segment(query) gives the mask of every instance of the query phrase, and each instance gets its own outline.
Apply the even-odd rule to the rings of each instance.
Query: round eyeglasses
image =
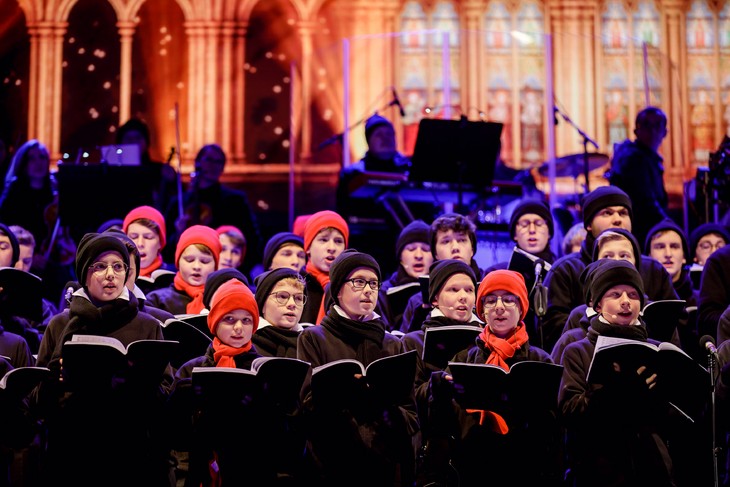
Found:
[[[97,262],[88,267],[92,272],[96,274],[101,274],[106,273],[108,268],[111,267],[113,272],[116,274],[121,274],[125,273],[128,267],[125,263],[121,262],[116,262],[107,264],[103,262]]]
[[[303,306],[306,302],[307,298],[305,294],[301,293],[292,294],[286,291],[279,291],[277,292],[270,293],[270,296],[273,296],[277,303],[281,305],[286,305],[289,301],[292,297],[296,306]]]
[[[518,302],[518,297],[513,295],[505,295],[501,296],[491,295],[487,295],[483,300],[484,307],[490,309],[495,307],[500,299],[504,307],[510,308],[515,307]]]

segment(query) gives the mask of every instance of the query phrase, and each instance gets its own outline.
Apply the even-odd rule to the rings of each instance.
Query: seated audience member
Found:
[[[676,485],[670,452],[667,446],[669,435],[673,434],[668,406],[656,392],[655,385],[672,377],[658,377],[655,371],[645,366],[630,370],[625,370],[614,364],[612,377],[601,383],[588,383],[587,376],[598,337],[603,336],[652,342],[640,317],[645,298],[641,276],[629,262],[611,261],[606,263],[594,276],[591,283],[590,296],[597,315],[592,317],[586,338],[568,345],[564,350],[562,363],[564,367],[559,396],[559,404],[567,434],[566,446],[570,486],[638,485]]]
[[[307,299],[305,282],[299,273],[289,267],[283,267],[260,274],[256,279],[256,300],[259,307],[260,315],[258,328],[252,340],[261,355],[296,358],[297,353],[297,340],[304,327],[313,325],[300,322],[302,312]]]
[[[484,274],[474,258],[477,248],[476,227],[469,219],[462,215],[455,213],[447,213],[438,217],[432,222],[430,235],[431,237],[430,246],[434,261],[449,259],[461,260],[471,267],[478,281]],[[406,333],[419,329],[431,307],[429,303],[423,303],[422,293],[416,293],[410,299],[403,314],[402,322],[399,328],[401,332]]]
[[[583,225],[587,232],[586,238],[582,244],[580,252],[563,256],[553,264],[545,279],[545,285],[548,290],[548,301],[547,312],[542,322],[544,349],[551,351],[561,332],[572,309],[584,302],[584,294],[580,284],[580,275],[583,270],[593,259],[593,247],[596,239],[600,233],[609,228],[623,228],[631,233],[632,223],[631,202],[626,193],[614,186],[603,186],[593,190],[584,197],[583,206]],[[661,264],[650,257],[642,256],[639,261],[639,270],[646,285],[646,292],[651,300],[677,299],[668,274]]]
[[[309,485],[386,486],[413,485],[415,456],[412,441],[418,429],[416,408],[412,397],[397,404],[383,404],[370,399],[364,377],[360,376],[362,398],[354,409],[332,407],[312,400],[311,388],[306,384],[303,393],[305,409],[311,422],[309,426],[310,434],[308,451],[316,465],[316,473]],[[381,278],[379,265],[372,256],[352,249],[341,252],[330,267],[330,287],[333,303],[319,326],[307,327],[298,338],[297,358],[310,363],[313,368],[339,359],[356,359],[366,366],[380,358],[403,353],[405,349],[400,339],[386,332],[384,323],[375,312]]]
[[[433,262],[433,257],[430,246],[430,226],[420,220],[415,220],[403,228],[396,241],[396,250],[395,254],[398,260],[397,268],[390,277],[383,282],[379,292],[378,307],[378,312],[384,320],[388,330],[398,329],[407,301],[403,300],[389,300],[388,293],[389,289],[411,283],[419,283],[419,277],[425,275]],[[418,285],[400,292],[408,292],[412,295],[420,291]]]
[[[124,285],[130,271],[127,247],[119,238],[110,234],[88,233],[80,240],[76,258],[76,272],[83,286],[73,293],[69,308],[52,318],[43,336],[36,365],[51,369],[51,378],[39,386],[36,396],[36,407],[47,429],[42,471],[47,485],[65,481],[67,485],[164,485],[170,474],[169,452],[165,446],[165,439],[157,435],[157,427],[162,424],[161,411],[172,379],[170,365],[160,377],[117,376],[107,384],[100,381],[91,392],[86,389],[65,386],[64,344],[75,335],[101,335],[118,339],[125,347],[134,341],[143,339],[162,340],[162,329],[155,318],[139,310],[137,298]],[[125,466],[109,476],[110,459]],[[92,367],[104,364],[88,364]]]
[[[242,232],[237,228],[230,225],[224,225],[217,228],[216,231],[218,233],[221,246],[221,252],[218,267],[218,269],[225,268],[238,268],[242,265],[246,252],[246,239]]]
[[[429,418],[434,440],[443,434],[452,439],[448,442],[441,441],[439,445],[447,445],[449,462],[458,475],[460,486],[484,485],[485,471],[489,471],[489,477],[494,485],[558,485],[561,478],[559,455],[559,438],[554,412],[544,411],[552,426],[548,426],[539,415],[527,420],[515,411],[506,416],[490,411],[462,409],[455,400],[455,386],[448,366],[445,371],[435,371],[430,378]],[[524,361],[552,362],[549,355],[541,349],[531,345],[523,320],[529,305],[528,295],[523,276],[517,272],[506,270],[495,270],[486,275],[480,284],[477,293],[477,315],[486,323],[476,340],[476,345],[456,354],[452,362],[495,365],[507,371],[516,363]],[[435,476],[442,481],[449,476],[443,474]],[[429,447],[436,447],[439,443],[430,442]]]
[[[338,214],[332,211],[324,210],[311,215],[306,222],[303,240],[307,258],[307,263],[303,274],[306,280],[308,298],[301,318],[303,322],[318,324],[325,315],[325,291],[330,279],[329,275],[332,264],[347,246],[349,235],[349,229],[344,219]]]
[[[304,249],[304,245],[303,238],[291,232],[281,232],[272,236],[268,241],[264,249],[263,266],[264,271],[272,270],[283,267],[287,267],[299,272],[303,270],[307,263],[307,255]]]
[[[161,287],[165,287],[169,284],[155,284],[155,280],[161,271],[172,271],[176,268],[164,263],[162,253],[167,241],[166,237],[167,233],[165,221],[161,213],[156,209],[150,206],[142,206],[133,209],[126,215],[122,225],[122,230],[135,244],[139,252],[140,260],[139,275],[149,279],[138,283],[143,291],[148,293]],[[170,282],[162,280],[159,282]]]
[[[191,314],[200,314],[204,307],[202,301],[205,282],[209,274],[216,270],[220,249],[218,234],[212,228],[201,225],[195,225],[184,231],[177,243],[175,261],[179,270],[175,276],[173,284],[168,287],[153,291],[147,295],[148,303],[153,306],[169,312],[174,315]]]

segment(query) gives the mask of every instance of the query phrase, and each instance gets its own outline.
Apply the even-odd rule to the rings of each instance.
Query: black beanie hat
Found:
[[[373,131],[379,126],[383,125],[387,125],[392,126],[393,124],[387,119],[381,116],[376,113],[367,119],[365,125],[365,137],[368,142]]]
[[[427,244],[430,242],[430,226],[421,220],[414,220],[403,228],[398,237],[396,243],[396,259],[400,261],[402,251],[408,244],[421,242]]]
[[[352,271],[360,267],[366,267],[372,269],[376,274],[378,281],[382,281],[380,268],[377,262],[371,255],[360,252],[355,249],[345,249],[331,264],[329,275],[330,279],[330,291],[334,304],[339,305],[338,294],[345,281]]]
[[[102,223],[97,229],[97,233],[103,233],[107,231],[116,227],[120,230],[123,228],[124,221],[121,219],[111,219]]]
[[[116,236],[110,233],[87,233],[81,239],[78,245],[76,254],[75,269],[78,281],[86,290],[86,280],[89,267],[95,263],[98,258],[102,253],[111,251],[118,252],[121,256],[122,260],[127,266],[127,271],[124,278],[125,283],[128,276],[129,268],[129,254],[125,243]]]
[[[667,218],[658,223],[651,228],[648,233],[644,245],[644,251],[645,255],[650,255],[651,246],[651,242],[654,236],[658,233],[668,231],[676,232],[680,237],[685,260],[689,260],[689,246],[684,231],[671,219]]]
[[[580,275],[579,280],[583,290],[585,304],[591,307],[591,289],[592,281],[595,275],[600,272],[601,268],[610,263],[614,259],[599,259],[588,264],[583,270]]]
[[[11,245],[12,251],[12,259],[10,267],[15,266],[19,259],[19,254],[20,250],[18,240],[15,234],[11,231],[7,225],[0,223],[0,231],[1,231],[8,236]]]
[[[224,268],[215,271],[208,275],[204,286],[203,297],[203,304],[209,311],[213,296],[220,286],[224,283],[235,278],[250,288],[249,283],[245,275],[240,271],[234,268]]]
[[[141,270],[141,258],[138,250],[133,240],[126,235],[122,230],[114,228],[110,228],[105,231],[100,233],[112,235],[118,238],[124,242],[127,247],[130,257],[134,256],[135,266],[135,280],[139,277]]]
[[[471,280],[474,285],[476,294],[477,281],[474,272],[470,266],[462,261],[453,259],[447,259],[434,262],[429,269],[429,303],[433,302],[439,292],[449,278],[457,273],[466,274]]]
[[[473,254],[477,254],[477,238],[474,229],[474,224],[466,217],[460,214],[451,212],[452,213],[445,213],[437,217],[432,223],[430,229],[430,234],[431,252],[435,260],[436,258],[436,245],[439,228],[442,224],[442,220],[453,220],[453,224],[448,226],[451,228],[457,227],[461,231],[465,231],[469,237],[471,243]]]
[[[595,272],[590,284],[590,294],[594,307],[598,304],[603,296],[610,288],[620,285],[629,285],[633,287],[638,291],[640,298],[640,307],[643,309],[645,301],[644,289],[642,280],[640,275],[636,268],[627,261],[610,259],[604,259],[608,262],[604,264]]]
[[[700,225],[691,232],[690,237],[690,253],[688,256],[688,261],[695,258],[697,245],[702,237],[709,234],[714,233],[721,235],[725,240],[726,244],[730,244],[730,233],[727,228],[723,225],[715,223],[706,223]]]
[[[637,239],[632,233],[625,229],[616,227],[612,227],[605,230],[597,237],[593,247],[593,261],[601,260],[598,258],[599,250],[598,240],[606,233],[611,232],[619,234],[626,238],[631,244],[635,260],[635,268],[638,269],[640,268],[642,254],[641,253]]]
[[[621,206],[626,207],[633,222],[632,204],[628,195],[623,191],[617,187],[613,186],[601,186],[588,193],[583,199],[582,206],[584,229],[588,227],[597,213],[604,208],[614,206]]]
[[[301,275],[291,268],[285,267],[264,272],[256,277],[254,281],[256,287],[255,298],[259,309],[259,313],[263,315],[265,302],[272,290],[279,281],[286,278],[290,278],[301,279]],[[306,288],[304,292],[306,295]]]
[[[279,249],[286,244],[295,244],[303,248],[304,248],[303,238],[290,232],[281,232],[272,236],[266,243],[263,254],[263,264],[264,270],[268,271],[272,264],[273,259]]]
[[[520,217],[526,214],[536,214],[544,219],[548,226],[550,238],[552,238],[554,234],[554,226],[552,214],[547,204],[539,200],[528,199],[523,201],[515,207],[511,216],[509,224],[509,231],[511,239],[515,237],[517,223]]]

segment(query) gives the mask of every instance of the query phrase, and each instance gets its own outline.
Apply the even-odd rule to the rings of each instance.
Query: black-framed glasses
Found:
[[[492,295],[487,295],[483,300],[483,304],[485,308],[492,308],[496,307],[498,301],[501,300],[504,307],[510,308],[515,307],[518,302],[518,297],[516,296],[507,294],[502,296]]]
[[[121,274],[126,273],[128,267],[125,263],[121,262],[106,263],[102,262],[97,262],[88,267],[92,272],[96,274],[101,274],[106,273],[108,268],[111,267],[113,272],[116,274]]]
[[[353,289],[358,290],[363,290],[367,284],[373,290],[379,290],[381,283],[377,280],[367,280],[359,278],[354,278],[346,280],[352,284]]]
[[[286,291],[271,292],[269,296],[274,296],[274,298],[278,304],[283,305],[287,304],[292,297],[296,306],[303,306],[306,302],[307,298],[305,294],[301,293],[292,294]]]

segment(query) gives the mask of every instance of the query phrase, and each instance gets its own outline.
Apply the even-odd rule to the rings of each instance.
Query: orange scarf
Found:
[[[311,261],[307,263],[306,268],[307,273],[315,277],[318,282],[321,286],[324,291],[327,285],[330,281],[329,274],[322,271],[314,266]],[[319,324],[326,314],[326,310],[324,309],[325,295],[324,293],[320,304],[317,318],[315,324]]]
[[[147,267],[140,270],[140,276],[145,277],[150,277],[153,271],[161,267],[162,263],[163,263],[162,256],[158,254],[152,264]]]
[[[496,365],[509,372],[509,366],[504,359],[513,357],[516,351],[520,349],[522,345],[528,341],[528,335],[523,322],[520,322],[514,333],[505,339],[498,337],[492,333],[488,325],[484,327],[479,337],[485,344],[485,347],[489,349],[491,353],[487,359],[485,364]],[[504,434],[508,433],[509,429],[507,424],[502,416],[492,411],[467,409],[469,413],[480,412],[480,425],[484,425],[486,421],[490,421],[490,427],[495,433]]]
[[[233,357],[251,350],[252,346],[252,342],[250,341],[243,346],[239,348],[229,346],[220,341],[216,336],[213,341],[214,356],[213,356],[217,367],[237,368]]]
[[[505,339],[500,338],[493,334],[488,326],[485,326],[479,337],[485,343],[485,347],[489,349],[491,353],[487,359],[486,364],[496,365],[502,368],[506,371],[509,371],[509,366],[505,360],[514,356],[515,352],[521,348],[529,339],[524,322],[520,322],[514,333]]]
[[[199,314],[204,309],[203,298],[204,285],[196,286],[191,285],[183,279],[179,271],[175,274],[174,281],[174,285],[175,289],[182,291],[192,298],[191,302],[187,304],[186,308],[187,314]]]

